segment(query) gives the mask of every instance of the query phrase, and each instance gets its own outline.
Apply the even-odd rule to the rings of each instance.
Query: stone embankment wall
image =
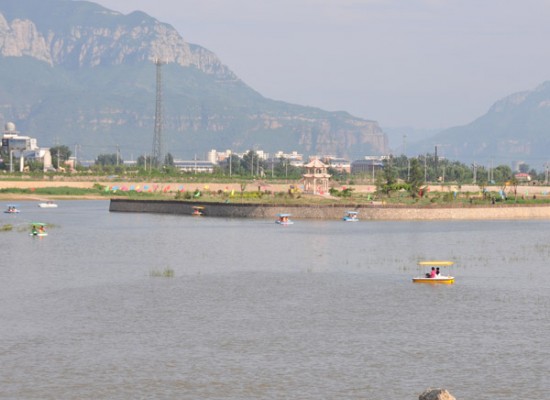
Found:
[[[205,206],[204,215],[215,217],[236,218],[251,218],[274,219],[278,213],[291,213],[293,219],[341,219],[347,210],[353,210],[358,211],[360,220],[499,220],[522,219],[550,219],[550,206],[545,205],[535,206],[501,206],[441,207],[418,208],[410,207],[371,205],[296,205],[290,206],[259,204],[212,203],[187,202],[172,200],[145,200],[111,199],[109,211],[116,212],[156,213],[170,214],[191,215],[194,206]]]

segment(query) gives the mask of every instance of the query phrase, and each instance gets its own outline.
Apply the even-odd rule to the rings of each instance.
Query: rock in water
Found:
[[[435,389],[430,388],[426,390],[419,396],[419,400],[456,400],[455,397],[450,394],[447,390],[439,388]]]

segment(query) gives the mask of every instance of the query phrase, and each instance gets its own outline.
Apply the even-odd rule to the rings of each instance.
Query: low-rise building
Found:
[[[351,174],[355,175],[359,175],[361,174],[365,175],[370,174],[374,177],[377,171],[382,170],[384,166],[382,157],[378,158],[371,157],[363,159],[356,160],[351,163],[350,168]]]
[[[174,160],[174,166],[183,172],[204,173],[213,173],[216,165],[210,161],[200,160]]]
[[[325,156],[321,158],[322,162],[329,165],[329,167],[341,173],[350,173],[351,171],[351,165],[350,161],[344,158],[337,157],[331,156]]]
[[[36,138],[32,138],[28,136],[24,136],[19,134],[14,123],[8,122],[5,126],[5,128],[2,139],[2,150],[9,154],[10,172],[13,172],[15,163],[14,158],[19,160],[19,171],[23,172],[25,168],[24,164],[26,159],[29,160],[42,162],[44,171],[52,170],[52,158],[49,148],[41,148],[38,146]]]

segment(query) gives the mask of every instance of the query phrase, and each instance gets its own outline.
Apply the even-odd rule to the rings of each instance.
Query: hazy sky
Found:
[[[140,10],[175,27],[186,41],[200,45],[212,51],[246,83],[266,97],[292,103],[319,107],[328,111],[345,110],[356,116],[378,121],[382,127],[444,128],[466,124],[485,113],[495,101],[514,92],[533,89],[550,78],[550,0],[183,0],[96,0],[103,6],[124,13]]]

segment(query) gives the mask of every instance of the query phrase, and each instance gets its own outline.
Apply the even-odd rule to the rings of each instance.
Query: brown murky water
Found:
[[[109,213],[107,201],[65,201],[57,209],[41,210],[33,203],[20,202],[20,215],[2,215],[0,224],[13,223],[15,230],[0,233],[0,399],[132,399],[136,398],[195,399],[415,399],[426,387],[444,387],[460,399],[542,399],[550,386],[550,291],[548,221],[442,222],[383,222],[299,221],[285,228],[269,220],[234,220],[177,216]],[[422,259],[453,259],[456,284],[439,286],[413,284],[410,279],[417,273],[416,262]],[[48,238],[31,238],[25,229],[32,220],[51,224]],[[170,268],[175,274],[170,278],[151,276]]]

